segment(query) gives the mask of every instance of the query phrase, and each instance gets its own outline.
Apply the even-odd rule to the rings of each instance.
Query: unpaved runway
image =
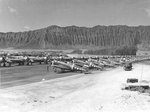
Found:
[[[133,66],[134,67],[133,71],[125,71],[120,67],[116,69],[110,70],[112,71],[99,72],[87,75],[81,74],[69,77],[42,82],[21,86],[1,90],[0,97],[0,111],[3,112],[150,112],[150,95],[139,94],[138,92],[134,92],[123,90],[121,88],[122,83],[126,82],[126,79],[130,77],[137,78],[141,78],[142,73],[142,79],[150,81],[150,65],[144,65],[138,64]]]
[[[49,80],[53,79],[58,78],[69,76],[77,74],[78,73],[66,73],[58,74],[53,72],[52,68],[49,68],[49,71],[47,71],[47,65],[36,65],[32,66],[18,66],[12,67],[0,68],[0,74],[1,82],[0,80],[1,85],[1,89],[4,88],[6,88],[16,86],[27,84],[43,81],[41,80]]]

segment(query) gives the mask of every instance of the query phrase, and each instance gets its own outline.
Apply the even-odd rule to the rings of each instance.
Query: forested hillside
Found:
[[[85,27],[69,26],[67,27],[51,26],[49,27],[37,30],[24,32],[15,32],[17,33],[12,32],[4,33],[0,33],[0,48],[6,48],[10,47],[17,48],[57,48],[62,49],[73,48],[77,49],[78,48],[113,48],[125,46],[135,46],[140,43],[145,43],[149,44],[150,42],[150,26],[140,26],[136,27],[122,26],[97,26],[89,28]]]

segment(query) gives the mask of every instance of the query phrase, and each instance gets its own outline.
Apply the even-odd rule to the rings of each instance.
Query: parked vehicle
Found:
[[[127,71],[131,71],[132,69],[132,63],[130,61],[128,64],[127,62],[124,66],[124,70]]]

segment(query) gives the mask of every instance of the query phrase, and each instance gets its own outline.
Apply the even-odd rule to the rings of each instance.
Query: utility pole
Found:
[[[2,82],[1,77],[1,69],[0,72],[0,90],[1,88],[1,82],[2,84],[1,80]]]

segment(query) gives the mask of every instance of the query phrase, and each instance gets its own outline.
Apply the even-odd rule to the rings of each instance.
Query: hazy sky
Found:
[[[150,25],[150,0],[0,0],[0,32],[12,32],[38,29],[52,25],[67,26],[73,25],[82,26],[86,26],[91,27],[97,25],[135,25],[133,26],[142,25]]]

